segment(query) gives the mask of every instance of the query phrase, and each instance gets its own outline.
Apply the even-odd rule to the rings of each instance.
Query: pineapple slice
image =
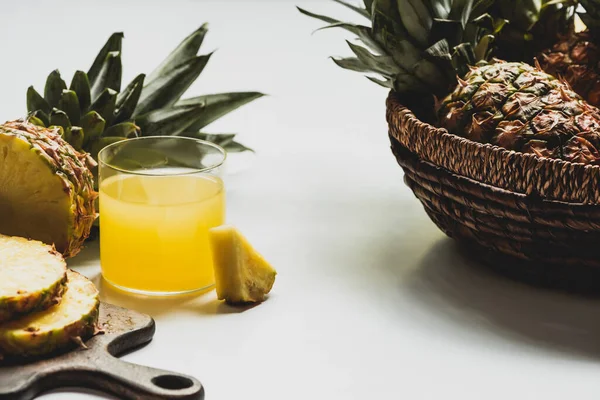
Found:
[[[67,271],[66,264],[62,256],[51,247],[40,242],[18,237],[11,237],[0,235],[0,323],[9,320],[24,314],[44,310],[58,303],[61,299],[67,283]]]
[[[97,333],[97,323],[99,311],[99,301],[98,292],[93,283],[83,276],[68,269],[67,274],[68,278],[67,289],[60,303],[44,311],[30,314],[20,319],[0,325],[0,356],[13,356],[21,357],[45,355],[60,349],[63,349],[74,343],[82,345],[84,340]]]
[[[276,271],[250,244],[244,236],[236,229],[230,226],[221,226],[210,229],[210,239],[213,255],[217,295],[220,300],[224,300],[232,304],[258,302],[264,300],[265,295],[270,291],[275,281]]]
[[[7,235],[31,238],[49,244],[54,244],[57,250],[67,257],[76,255],[89,234],[96,214],[94,201],[97,195],[93,188],[93,175],[84,163],[88,155],[79,153],[63,140],[56,129],[46,129],[21,121],[13,121],[0,125],[0,233]]]

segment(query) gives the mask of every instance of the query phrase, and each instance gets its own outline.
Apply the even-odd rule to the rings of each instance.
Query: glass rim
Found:
[[[221,146],[209,141],[201,139],[179,136],[172,136],[162,135],[160,136],[147,136],[143,137],[129,138],[109,144],[100,150],[98,154],[98,163],[119,172],[132,175],[155,176],[175,176],[190,175],[213,170],[222,166],[225,162],[227,158],[227,151]],[[102,154],[108,149],[134,141],[152,140],[150,139],[177,140],[175,141],[187,140],[216,149],[222,156],[219,162],[204,168],[189,167],[190,171],[173,173],[172,174],[158,173],[152,173],[151,170],[144,170],[144,172],[128,169],[118,167],[109,162],[102,160]]]

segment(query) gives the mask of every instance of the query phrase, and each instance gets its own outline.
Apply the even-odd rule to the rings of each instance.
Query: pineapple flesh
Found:
[[[86,155],[79,153],[61,138],[57,130],[43,128],[24,121],[12,121],[0,126],[0,233],[5,235],[26,237],[54,245],[65,257],[76,256],[87,236],[96,217],[95,202],[97,194],[93,189],[93,176],[84,163]]]
[[[489,143],[512,150],[584,164],[598,164],[600,157],[600,110],[586,102],[567,85],[560,80],[536,68],[523,63],[496,62],[492,64],[472,68],[452,93],[443,100],[438,113],[439,125],[452,133],[458,134],[476,142]]]
[[[65,261],[53,248],[38,241],[34,241],[23,238],[0,235],[0,323],[19,317],[25,314],[45,310],[59,303],[66,287],[67,279],[67,270]]]
[[[0,357],[23,357],[47,355],[56,351],[67,348],[74,344],[80,344],[98,332],[97,324],[100,304],[97,290],[91,281],[70,269],[67,273],[68,281],[66,291],[60,303],[44,311],[30,314],[20,319],[6,323],[0,325]]]
[[[210,238],[213,256],[217,296],[219,300],[224,300],[231,304],[242,304],[262,301],[272,288],[277,273],[273,267],[254,249],[243,235],[236,229],[230,226],[222,226],[210,229]]]

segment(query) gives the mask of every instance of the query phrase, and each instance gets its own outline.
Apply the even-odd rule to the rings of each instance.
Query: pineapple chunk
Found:
[[[276,271],[250,244],[244,236],[236,229],[230,226],[220,226],[210,230],[210,239],[213,256],[217,294],[219,299],[234,304],[264,301],[265,296],[271,289],[275,281]]]

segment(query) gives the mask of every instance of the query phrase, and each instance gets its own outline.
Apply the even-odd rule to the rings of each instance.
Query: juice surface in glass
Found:
[[[223,182],[219,177],[207,174],[148,176],[140,175],[116,175],[103,180],[100,186],[101,244],[101,264],[104,278],[115,286],[141,292],[182,293],[206,288],[214,284],[212,260],[208,238],[208,229],[224,224],[225,210],[225,196]]]

